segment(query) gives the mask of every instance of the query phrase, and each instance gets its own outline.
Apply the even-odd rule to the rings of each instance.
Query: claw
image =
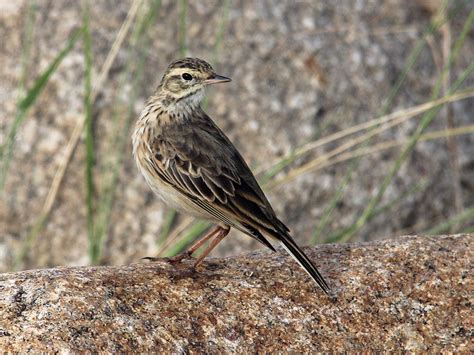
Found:
[[[172,264],[178,263],[184,260],[189,259],[194,259],[191,254],[192,253],[186,252],[184,252],[172,257],[144,257],[139,260],[146,260],[152,262],[162,261],[166,261]]]
[[[193,259],[192,254],[186,251],[175,256],[169,258],[165,258],[168,262],[173,264],[176,263],[180,262],[187,259]]]

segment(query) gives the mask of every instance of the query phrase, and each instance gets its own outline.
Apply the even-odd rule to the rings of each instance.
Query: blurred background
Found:
[[[433,234],[474,232],[474,29],[474,3],[470,1],[401,0],[275,1],[175,1],[155,0],[111,1],[18,0],[0,2],[0,272],[60,265],[115,264],[137,262],[141,257],[176,254],[210,226],[167,209],[152,193],[131,158],[131,133],[135,119],[171,61],[184,56],[197,56],[210,62],[219,74],[230,76],[233,82],[210,89],[203,107],[236,145],[253,168],[280,218],[289,226],[300,245],[372,240],[409,234]],[[252,239],[234,231],[212,255],[231,255],[260,248]]]

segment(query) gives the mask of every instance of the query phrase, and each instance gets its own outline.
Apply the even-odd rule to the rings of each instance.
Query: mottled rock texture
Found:
[[[285,254],[256,253],[234,258],[208,260],[200,273],[189,272],[188,262],[175,267],[164,261],[123,266],[45,269],[0,275],[0,349],[7,351],[131,351],[135,352],[156,351],[221,353],[251,351],[361,351],[365,350],[418,351],[474,351],[472,344],[472,299],[473,293],[472,270],[474,235],[416,236],[361,244],[327,245],[306,249],[334,289],[337,298],[333,301],[324,295]]]

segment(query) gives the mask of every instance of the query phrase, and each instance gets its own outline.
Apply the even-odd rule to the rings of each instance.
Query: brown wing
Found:
[[[231,142],[217,126],[202,112],[202,117],[192,125],[177,125],[169,128],[162,135],[158,135],[153,142],[154,160],[154,167],[164,180],[195,203],[195,205],[224,223],[243,231],[256,238],[267,246],[271,246],[259,232],[263,229],[272,235],[288,232],[288,228],[277,218],[271,206],[246,163]]]

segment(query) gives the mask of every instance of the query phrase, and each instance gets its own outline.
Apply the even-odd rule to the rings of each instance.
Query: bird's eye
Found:
[[[193,79],[192,75],[188,73],[183,73],[182,76],[183,79],[189,81]]]

